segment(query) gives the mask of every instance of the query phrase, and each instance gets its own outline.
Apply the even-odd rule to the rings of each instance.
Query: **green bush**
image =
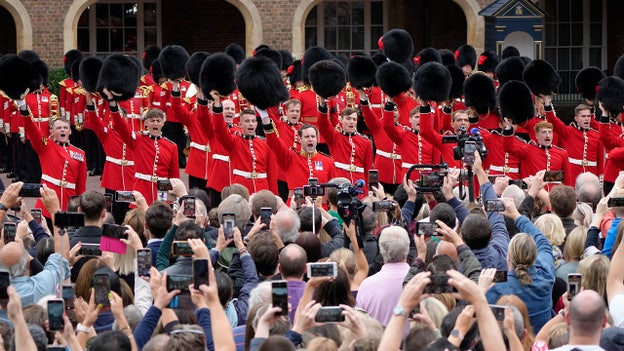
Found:
[[[58,68],[56,69],[51,69],[49,73],[49,79],[48,88],[50,92],[58,96],[59,96],[59,89],[60,87],[58,83],[63,80],[69,77],[65,71],[64,68]]]

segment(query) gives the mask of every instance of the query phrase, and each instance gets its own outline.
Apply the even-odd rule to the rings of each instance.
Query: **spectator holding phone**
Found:
[[[69,243],[72,249],[77,246],[82,247],[83,244],[95,244],[99,245],[102,233],[102,228],[106,212],[106,199],[102,193],[94,190],[90,190],[81,195],[80,202],[79,212],[84,213],[84,225],[76,230]],[[90,258],[84,256],[72,266],[71,277],[72,282],[75,282],[82,267]]]

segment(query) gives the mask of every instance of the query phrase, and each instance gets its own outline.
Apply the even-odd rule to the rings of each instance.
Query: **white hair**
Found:
[[[389,226],[381,231],[379,238],[379,248],[385,263],[393,263],[405,261],[407,257],[409,249],[409,235],[405,229],[399,226]]]

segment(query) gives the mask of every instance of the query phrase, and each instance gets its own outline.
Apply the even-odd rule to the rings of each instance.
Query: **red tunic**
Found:
[[[269,133],[265,132],[267,143],[275,155],[278,163],[281,168],[286,174],[289,190],[307,185],[309,178],[318,178],[319,184],[326,183],[335,177],[335,171],[334,162],[332,158],[321,153],[317,152],[311,155],[303,151],[298,152],[289,147],[289,144],[283,141],[280,136],[273,132]]]
[[[534,130],[535,125],[541,122],[548,122],[545,116],[538,115],[526,122],[523,126],[529,136],[530,140],[537,142],[536,136],[535,129]],[[561,147],[559,135],[557,133],[553,133],[552,144]]]
[[[112,113],[114,128],[119,134],[121,138],[133,152],[135,164],[135,179],[133,189],[139,191],[145,198],[149,206],[157,197],[157,180],[161,179],[176,178],[180,177],[179,171],[177,147],[173,142],[161,136],[153,137],[148,134],[131,132],[120,113]]]
[[[383,128],[383,123],[386,118],[393,120],[394,116],[383,116],[381,120],[375,112],[367,105],[361,105],[362,113],[365,122],[372,134],[376,146],[374,163],[374,167],[380,171],[379,176],[379,181],[390,184],[398,184],[402,182],[403,178],[403,170],[401,164],[402,157],[399,147],[390,138]]]
[[[419,104],[412,97],[407,95],[408,94],[404,92],[394,98],[393,97],[393,101],[397,106],[399,113],[399,118],[398,120],[399,124],[406,126],[411,126],[410,119],[410,111],[419,106]]]
[[[525,178],[529,176],[534,175],[541,170],[551,171],[552,170],[564,170],[564,184],[574,186],[574,180],[571,179],[568,164],[568,155],[565,150],[554,146],[547,148],[535,145],[533,142],[529,143],[525,143],[514,136],[505,136],[503,139],[503,146],[505,151],[519,158],[520,162],[520,177]]]
[[[172,98],[171,92],[172,88],[171,83],[167,82],[162,85],[163,91],[164,89],[165,95],[164,99],[166,106],[166,121],[168,122],[181,123],[180,119],[176,112],[171,111],[171,107],[173,96]],[[180,96],[185,97],[188,89],[189,89],[191,82],[182,80],[179,85]]]
[[[125,117],[129,123],[132,132],[139,132],[143,130],[142,115],[143,103],[141,95],[141,91],[137,90],[137,94],[133,98],[123,101],[119,102],[119,107],[125,111]]]
[[[60,202],[61,210],[65,210],[69,201],[70,197],[84,193],[86,189],[86,183],[87,173],[86,160],[84,151],[70,144],[62,145],[55,143],[53,139],[47,136],[43,136],[42,132],[29,116],[23,118],[26,132],[30,137],[31,145],[39,157],[42,171],[42,182],[52,189],[56,192]],[[51,216],[39,198],[34,206],[41,209],[44,216],[49,217]]]
[[[81,130],[84,122],[84,112],[86,108],[86,94],[85,96],[86,91],[82,88],[78,86],[72,90],[73,102],[71,106],[71,110],[72,124],[76,126],[77,130]]]
[[[106,160],[102,174],[100,186],[106,189],[119,190],[131,190],[135,180],[134,177],[135,172],[133,152],[122,140],[117,131],[109,127],[102,119],[97,116],[95,111],[87,109],[85,114],[85,122],[84,127],[94,131],[101,143],[106,155]],[[120,112],[115,112],[115,114],[120,114]]]
[[[52,117],[51,102],[57,99],[56,95],[51,94],[47,88],[44,88],[41,93],[31,93],[26,96],[26,101],[32,114],[34,121],[38,126],[42,132],[43,135],[49,135],[49,126],[50,118]]]
[[[500,123],[501,122],[500,115],[496,111],[492,110],[488,115],[482,117],[477,115],[478,121],[470,126],[472,127],[476,127],[485,129],[490,131],[495,130],[501,128]],[[534,137],[534,132],[533,135]]]
[[[573,125],[567,126],[559,119],[553,111],[546,111],[547,121],[553,124],[553,132],[558,135],[563,147],[568,153],[569,167],[571,180],[576,181],[576,177],[583,172],[591,172],[599,177],[603,172],[603,165],[604,153],[598,131],[594,130],[583,130]]]
[[[623,132],[622,124],[610,122],[612,123],[600,123],[599,130],[599,135],[602,142],[607,153],[610,153],[615,148],[624,146],[624,139],[622,138]],[[614,182],[618,175],[621,169],[607,158],[604,170],[604,181],[609,182]]]
[[[190,139],[190,148],[187,165],[185,169],[185,173],[197,178],[208,180],[209,172],[209,168],[212,158],[212,146],[205,134],[197,115],[199,113],[197,108],[190,110],[183,106],[183,99],[180,97],[173,97],[171,100],[171,112],[177,115],[182,124],[186,126],[188,130]]]
[[[328,113],[319,112],[317,112],[319,124],[319,129],[320,133],[324,138],[328,145],[336,168],[336,176],[348,178],[353,185],[359,179],[366,179],[367,174],[372,165],[372,144],[368,139],[357,133],[350,134],[339,132],[332,127]],[[366,188],[363,193],[366,193]]]
[[[167,92],[164,88],[165,84],[163,83],[162,85],[159,84],[155,84],[143,89],[143,93],[144,99],[146,96],[146,108],[149,109],[156,108],[162,111],[162,112],[166,112],[166,104]]]
[[[71,113],[71,105],[73,101],[72,92],[71,94],[71,89],[77,86],[77,84],[71,78],[67,78],[59,82],[60,87],[59,92],[59,99],[60,115],[69,121]]]
[[[420,132],[425,140],[431,144],[439,153],[443,161],[447,163],[449,167],[461,168],[461,163],[459,160],[455,160],[453,150],[457,143],[443,143],[443,135],[434,130],[433,124],[435,116],[432,112],[426,113],[420,113]],[[433,163],[439,163],[434,160]]]
[[[383,127],[390,140],[394,141],[401,150],[409,150],[409,152],[403,152],[401,166],[404,173],[415,164],[437,164],[439,159],[439,152],[417,132],[409,128],[402,126],[395,125],[393,118],[395,112],[384,110],[383,120],[384,124]],[[413,172],[411,176],[412,181],[419,178],[419,172]]]
[[[279,137],[282,142],[290,146],[290,148],[298,152],[301,148],[298,132],[303,124],[300,122],[293,124],[284,121],[279,118],[274,118],[273,120],[279,134]]]
[[[520,179],[520,160],[516,156],[504,151],[503,143],[505,138],[499,131],[495,130],[490,132],[484,129],[480,130],[483,142],[488,152],[486,159],[489,165],[489,170],[488,175],[493,176],[507,176],[513,179]]]

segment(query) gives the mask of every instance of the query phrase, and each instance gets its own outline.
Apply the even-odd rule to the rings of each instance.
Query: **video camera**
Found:
[[[348,183],[338,186],[339,190],[337,194],[337,200],[338,214],[345,223],[350,223],[350,221],[354,219],[359,222],[362,218],[362,214],[366,206],[357,198],[358,194],[361,194],[365,184],[363,180],[357,180],[354,186]]]
[[[474,164],[474,151],[478,151],[483,160],[487,155],[489,153],[484,144],[480,132],[478,128],[472,128],[469,135],[464,126],[460,126],[458,133],[455,135],[443,136],[442,143],[458,143],[453,149],[454,159],[459,160],[468,165]]]
[[[430,193],[440,191],[444,183],[444,179],[448,173],[448,163],[442,163],[440,164],[420,164],[414,165],[407,170],[407,179],[410,179],[412,172],[416,170],[420,173],[420,177],[415,186],[418,192],[428,192]]]

